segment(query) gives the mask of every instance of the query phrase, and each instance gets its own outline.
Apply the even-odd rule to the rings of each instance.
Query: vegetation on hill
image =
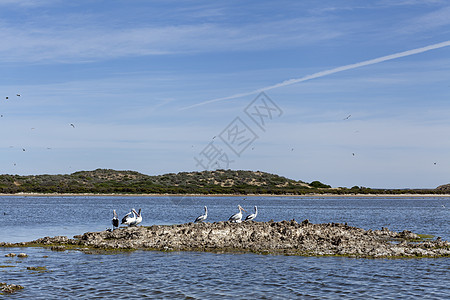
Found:
[[[119,171],[107,169],[98,169],[93,171],[82,171],[64,175],[31,175],[27,176],[11,175],[0,175],[0,193],[12,194],[17,193],[85,193],[162,194],[264,194],[287,195],[300,195],[316,193],[353,194],[363,194],[376,193],[381,194],[416,193],[440,193],[439,190],[382,190],[355,186],[350,189],[346,188],[333,188],[316,180],[308,184],[301,181],[297,181],[273,174],[257,171],[225,170],[171,173],[157,176],[151,176],[132,171]]]

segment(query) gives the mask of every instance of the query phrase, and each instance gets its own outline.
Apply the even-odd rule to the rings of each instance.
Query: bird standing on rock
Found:
[[[228,221],[230,221],[236,223],[241,223],[242,221],[242,215],[243,217],[242,211],[247,211],[244,209],[239,205],[238,204],[239,213],[237,213],[231,216]]]
[[[198,216],[194,222],[195,223],[200,222],[204,222],[202,221],[206,220],[207,216],[207,206],[204,206],[205,213],[202,215],[199,216],[199,218]]]
[[[118,227],[119,227],[119,220],[117,214],[115,210],[113,210],[113,216],[112,223],[113,227],[112,230],[113,230]]]
[[[132,211],[126,214],[122,219],[121,224],[128,225],[132,225],[130,224],[136,221],[136,214],[134,213],[134,209],[132,209]],[[130,215],[133,214],[132,216]]]
[[[135,213],[135,220],[131,222],[129,226],[136,226],[140,223],[142,222],[141,208],[140,210],[139,208],[139,212],[136,212],[136,211],[133,207],[132,211],[134,215]]]
[[[256,218],[258,213],[257,206],[254,206],[255,212],[255,213],[248,215],[245,219],[245,221],[250,221],[255,219]]]

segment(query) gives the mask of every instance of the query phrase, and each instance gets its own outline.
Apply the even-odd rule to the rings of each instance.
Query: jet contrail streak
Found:
[[[251,95],[270,90],[317,78],[323,77],[329,75],[336,73],[361,67],[375,64],[399,58],[421,53],[445,47],[450,46],[450,41],[446,41],[440,43],[434,44],[427,46],[406,51],[384,56],[377,58],[343,66],[319,72],[299,78],[291,79],[284,81],[280,83],[255,90],[248,92],[236,94],[227,97],[217,98],[202,102],[189,106],[182,108],[182,110],[188,109],[220,101],[233,99]]]

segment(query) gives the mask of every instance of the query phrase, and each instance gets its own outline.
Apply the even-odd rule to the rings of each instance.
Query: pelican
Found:
[[[117,214],[115,210],[113,210],[113,217],[112,221],[113,229],[114,231],[115,227],[119,227],[119,220]]]
[[[134,212],[134,208],[133,210],[125,215],[122,219],[121,224],[130,225],[131,223],[136,221],[136,214]],[[133,214],[133,216],[130,215]]]
[[[193,223],[202,222],[207,219],[207,208],[205,205],[204,208],[205,212],[204,215],[201,215],[195,219],[197,220],[193,221],[195,222]]]
[[[255,213],[248,215],[245,219],[245,221],[249,221],[254,220],[257,216],[258,213],[257,206],[254,206]]]
[[[236,223],[241,223],[242,221],[242,211],[247,211],[244,209],[239,205],[238,204],[239,213],[237,213],[231,216],[228,221],[230,221]]]
[[[135,214],[135,220],[130,223],[130,226],[135,226],[142,222],[141,209],[139,209],[139,213],[138,211],[137,213],[135,209],[132,209],[133,214]]]

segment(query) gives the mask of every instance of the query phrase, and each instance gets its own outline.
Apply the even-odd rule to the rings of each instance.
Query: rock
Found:
[[[65,251],[66,249],[66,247],[61,245],[57,246],[52,246],[50,249],[53,251]]]
[[[29,256],[25,253],[20,253],[19,252],[18,257],[23,258],[25,258]]]
[[[299,224],[295,220],[276,222],[272,220],[268,222],[251,222],[235,223],[227,222],[167,225],[156,225],[148,227],[134,227],[120,228],[113,231],[89,232],[79,235],[74,240],[66,237],[42,238],[30,243],[50,246],[53,251],[65,251],[67,245],[77,245],[81,251],[95,251],[113,249],[147,249],[165,251],[186,251],[245,252],[266,253],[288,255],[349,255],[357,257],[427,257],[450,256],[450,243],[440,240],[417,243],[406,241],[413,241],[419,236],[409,231],[395,232],[385,228],[381,230],[367,230],[338,223],[312,224],[307,219]]]
[[[13,284],[9,284],[1,282],[0,285],[0,291],[4,293],[14,293],[16,291],[25,288],[22,286]]]

